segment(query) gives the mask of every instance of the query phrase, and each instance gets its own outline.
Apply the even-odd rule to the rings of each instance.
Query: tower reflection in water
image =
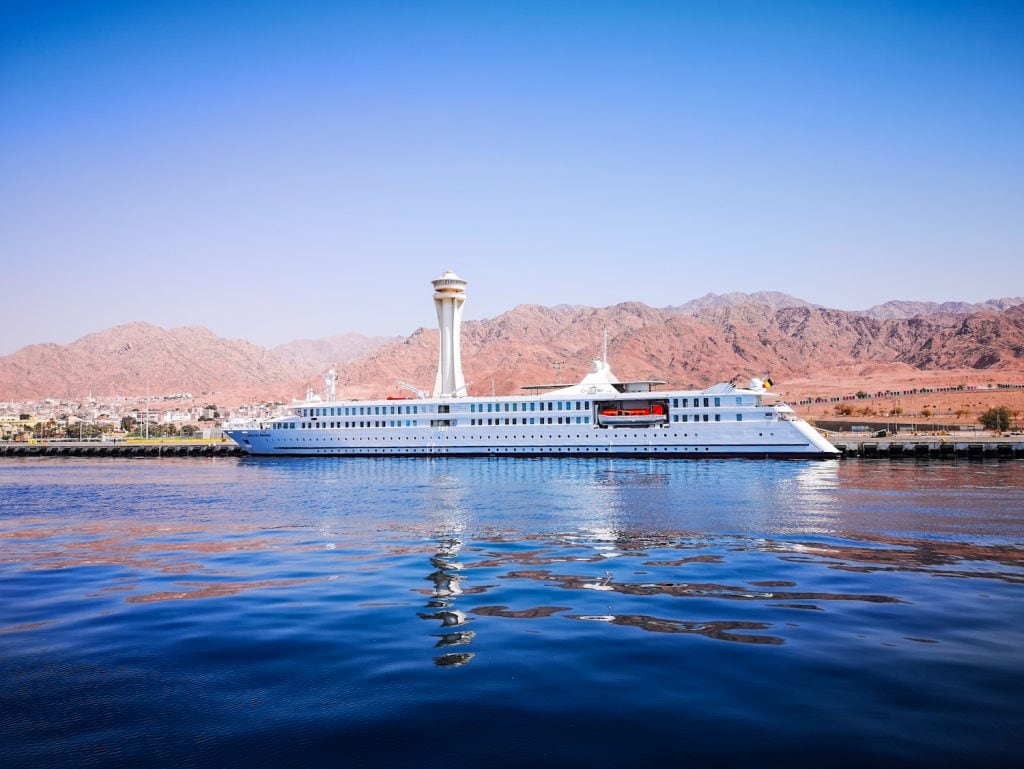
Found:
[[[427,577],[433,584],[432,596],[426,605],[428,611],[418,613],[420,618],[440,621],[441,632],[437,634],[436,648],[467,646],[475,636],[474,632],[465,628],[469,618],[455,606],[456,599],[462,593],[460,572],[464,565],[457,560],[463,542],[454,534],[442,534],[437,537],[437,553],[429,559],[434,571]],[[474,657],[473,652],[453,651],[434,657],[434,664],[444,667],[465,665]]]

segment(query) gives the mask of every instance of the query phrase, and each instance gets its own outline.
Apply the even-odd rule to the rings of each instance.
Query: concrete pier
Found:
[[[953,436],[939,438],[927,436],[881,438],[865,436],[829,436],[829,440],[847,457],[902,459],[1024,459],[1024,436],[1015,435],[1004,437],[977,437],[966,440]]]
[[[0,442],[0,457],[141,457],[219,457],[240,456],[244,454],[241,448],[232,442],[202,444],[204,443],[158,443],[66,442],[29,443],[9,442]]]

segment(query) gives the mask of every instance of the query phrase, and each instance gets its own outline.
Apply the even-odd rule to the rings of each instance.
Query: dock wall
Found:
[[[1024,441],[1018,438],[1014,441],[996,440],[973,441],[957,440],[939,440],[927,438],[903,439],[865,438],[845,439],[830,438],[831,442],[841,451],[844,457],[904,459],[1024,459]]]
[[[214,444],[146,444],[102,443],[0,443],[0,457],[57,457],[61,456],[98,457],[218,457],[241,456],[245,454],[240,447],[230,442]]]

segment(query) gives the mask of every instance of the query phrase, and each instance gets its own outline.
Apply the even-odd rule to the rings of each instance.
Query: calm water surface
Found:
[[[1024,754],[1024,462],[986,463],[549,460],[132,460],[0,460],[0,762],[4,767],[469,766],[1022,766]]]

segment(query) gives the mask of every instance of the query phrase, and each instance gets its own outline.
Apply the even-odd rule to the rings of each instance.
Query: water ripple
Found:
[[[1019,740],[1024,672],[1024,575],[1024,474],[1019,463],[984,464],[542,461],[66,461],[0,462],[0,739],[9,766],[318,765],[337,762],[339,744],[351,765],[449,766],[453,756],[470,765],[633,765],[645,763],[835,765],[1008,766],[1024,763]],[[459,732],[451,748],[423,756],[422,746],[436,742],[440,723]]]

